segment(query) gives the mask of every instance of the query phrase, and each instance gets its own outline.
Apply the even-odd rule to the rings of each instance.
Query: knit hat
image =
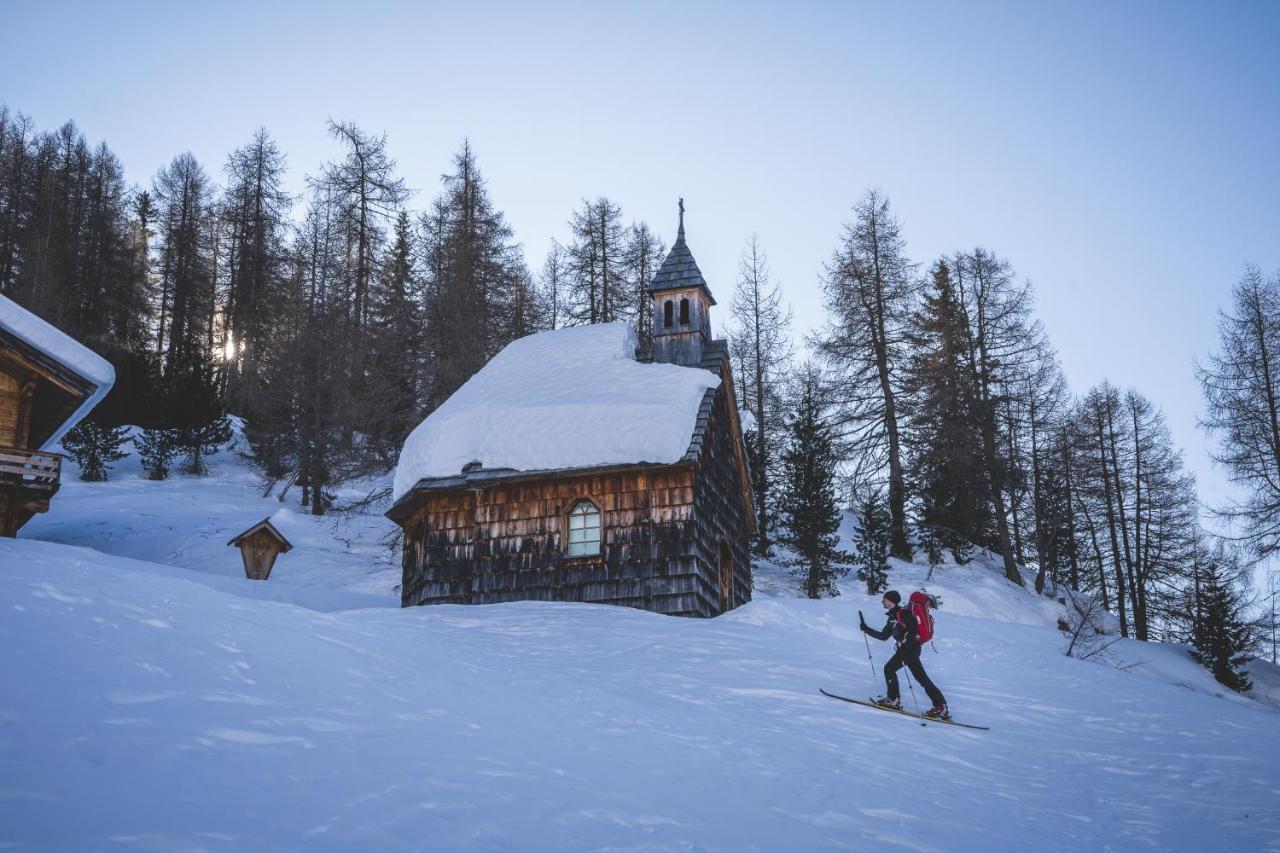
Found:
[[[889,590],[884,594],[883,598],[889,600],[895,605],[899,605],[901,601],[901,596],[899,592],[895,590]]]

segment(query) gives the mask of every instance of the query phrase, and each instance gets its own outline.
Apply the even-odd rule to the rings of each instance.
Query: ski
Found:
[[[926,717],[922,714],[913,713],[909,711],[883,707],[872,702],[855,699],[828,692],[820,687],[820,692],[827,697],[871,708],[899,714],[924,721],[924,723],[934,722],[978,730],[989,731],[989,727],[960,722],[946,719]]]

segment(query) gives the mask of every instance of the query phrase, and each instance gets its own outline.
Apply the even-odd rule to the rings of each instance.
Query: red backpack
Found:
[[[934,621],[930,611],[931,597],[923,591],[916,591],[911,593],[908,602],[902,609],[909,609],[916,620],[919,640],[922,645],[931,641],[934,636]],[[899,610],[898,623],[906,623]]]

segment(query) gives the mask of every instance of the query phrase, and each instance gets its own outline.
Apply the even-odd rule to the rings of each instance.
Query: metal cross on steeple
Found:
[[[683,218],[685,210],[683,198],[681,196],[678,203],[679,215],[678,238],[684,238],[684,225]]]

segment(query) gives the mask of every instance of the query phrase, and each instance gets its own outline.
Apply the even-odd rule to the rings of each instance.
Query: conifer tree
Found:
[[[909,340],[912,351],[905,374],[904,410],[907,424],[904,434],[909,482],[919,503],[918,528],[932,530],[945,547],[962,548],[965,541],[990,548],[996,544],[980,433],[976,413],[976,389],[969,365],[967,316],[959,303],[948,264],[940,260],[931,270],[930,283],[913,318]]]
[[[855,539],[855,555],[858,578],[865,583],[869,595],[875,595],[885,590],[887,586],[891,533],[891,522],[882,497],[877,493],[872,493],[858,507],[860,520],[859,529]]]
[[[413,261],[413,238],[408,214],[402,211],[397,218],[387,259],[375,281],[372,303],[374,329],[370,333],[369,389],[374,406],[368,421],[371,427],[369,439],[378,443],[377,451],[385,453],[398,445],[419,420],[421,392],[417,381],[422,372],[421,351],[423,342],[420,285]]]
[[[636,330],[639,348],[643,351],[651,350],[653,333],[651,303],[648,287],[666,255],[666,245],[644,221],[632,224],[625,232],[623,252],[623,268],[629,294],[630,304],[625,312],[626,318],[631,320]]]
[[[142,468],[148,479],[155,481],[167,479],[172,462],[179,449],[177,432],[173,429],[161,428],[143,429],[135,442],[139,455]]]
[[[91,419],[85,419],[63,437],[61,444],[65,452],[80,468],[79,479],[86,481],[106,481],[110,463],[123,459],[128,455],[121,447],[127,439],[127,429],[123,427],[109,427]]]
[[[816,371],[807,366],[799,380],[798,397],[790,427],[790,439],[782,459],[783,477],[778,506],[781,524],[779,541],[794,554],[788,562],[800,580],[804,593],[811,598],[839,595],[835,582],[849,572],[849,556],[838,547],[841,514],[836,498],[834,482],[836,460],[834,447],[821,402]]]
[[[824,288],[830,323],[817,342],[839,379],[835,400],[846,454],[873,458],[883,466],[891,528],[891,554],[910,561],[911,551],[906,531],[907,497],[900,429],[901,374],[905,352],[905,334],[916,288],[901,229],[887,198],[877,190],[869,190],[856,207],[854,221],[846,227],[840,246],[829,263]]]
[[[225,391],[229,407],[252,420],[255,395],[261,392],[263,350],[270,345],[269,336],[280,323],[277,313],[288,262],[288,218],[293,198],[283,189],[286,158],[264,128],[258,129],[249,143],[232,152],[224,168],[229,182],[220,205],[225,237],[219,266],[225,281],[222,287],[223,342]]]
[[[606,323],[622,320],[634,320],[635,300],[627,293],[626,276],[626,244],[620,206],[601,196],[593,201],[583,200],[583,208],[574,212],[569,223],[573,240],[567,247],[570,275],[569,312],[574,324]]]
[[[743,430],[756,504],[756,536],[752,552],[759,557],[767,556],[774,522],[773,507],[779,472],[779,457],[785,440],[786,428],[782,395],[784,380],[790,365],[792,350],[788,335],[791,319],[790,312],[783,308],[780,287],[771,279],[766,256],[754,234],[740,257],[737,284],[730,307],[729,340],[734,357],[735,375],[741,390],[738,401],[740,407],[751,414],[753,425]]]
[[[1241,574],[1239,561],[1220,545],[1213,554],[1198,559],[1196,564],[1191,640],[1193,657],[1213,673],[1218,682],[1237,692],[1248,691],[1252,685],[1243,668],[1256,644],[1256,626],[1244,619],[1244,598],[1237,590],[1232,576]]]
[[[443,190],[420,220],[424,282],[424,309],[427,337],[426,353],[431,362],[431,382],[424,411],[430,411],[442,403],[512,339],[512,326],[506,321],[515,302],[529,299],[529,276],[523,256],[503,213],[493,203],[469,142],[465,142],[453,160],[453,171],[443,177]]]
[[[1221,442],[1213,455],[1244,492],[1240,501],[1217,509],[1226,519],[1238,523],[1256,554],[1262,557],[1280,549],[1280,392],[1280,272],[1266,277],[1259,267],[1249,264],[1233,289],[1231,309],[1220,313],[1217,350],[1196,370],[1208,408],[1202,425]]]

